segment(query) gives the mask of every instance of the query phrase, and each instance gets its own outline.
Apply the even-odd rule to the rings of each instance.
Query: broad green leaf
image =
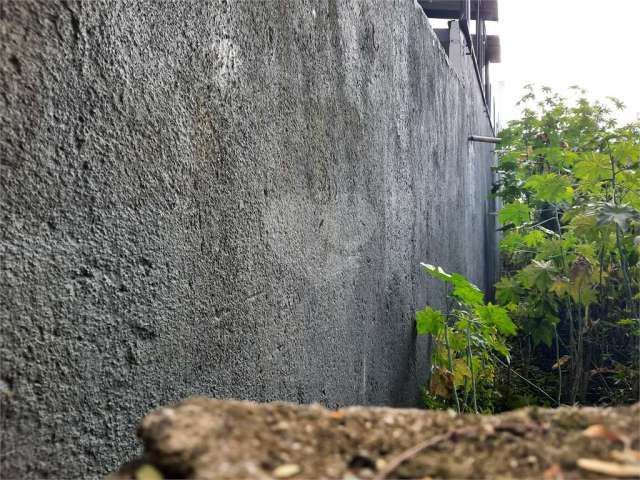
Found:
[[[526,288],[536,288],[540,291],[546,291],[552,283],[555,270],[550,261],[541,261],[533,260],[531,264],[521,270],[517,275],[518,278]]]
[[[597,226],[604,226],[616,224],[624,233],[627,230],[629,221],[640,221],[640,212],[628,205],[617,205],[610,203],[605,203],[599,204],[593,210],[597,218]]]
[[[571,200],[573,194],[573,190],[570,178],[553,173],[538,175],[531,175],[525,185],[527,188],[531,188],[534,192],[535,198],[541,201],[552,203],[557,203]]]
[[[615,160],[618,164],[623,166],[630,163],[637,162],[640,157],[640,145],[636,143],[628,142],[628,141],[619,143],[611,145],[611,150]]]
[[[491,346],[507,360],[507,362],[510,362],[510,356],[508,348],[506,344],[500,339],[491,337],[491,343],[490,341]]]
[[[416,312],[416,330],[419,335],[431,334],[437,337],[444,327],[445,318],[442,313],[427,306],[422,310]]]
[[[627,203],[631,206],[637,210],[640,210],[640,193],[636,193],[640,192],[640,188],[636,191],[627,191],[623,198],[625,203]]]
[[[626,170],[624,171],[618,172],[617,179],[617,183],[620,187],[624,187],[627,189],[632,190],[640,188],[640,172],[637,170]]]
[[[451,275],[444,271],[440,266],[436,266],[429,264],[425,263],[420,264],[425,271],[432,276],[441,280],[445,282],[451,283]]]
[[[586,244],[580,244],[575,246],[575,250],[581,255],[587,258],[592,263],[596,261],[595,245],[591,243]]]
[[[454,287],[452,295],[463,303],[469,305],[475,305],[482,304],[484,299],[484,294],[479,288],[470,282],[463,276],[457,273],[451,273],[451,280]]]
[[[570,225],[576,235],[584,238],[588,240],[595,240],[600,232],[600,230],[597,225],[597,219],[595,215],[591,214],[580,214],[571,219]]]
[[[554,324],[547,318],[543,318],[536,322],[531,331],[531,336],[534,346],[536,346],[541,343],[544,343],[547,347],[551,346],[555,333]]]
[[[507,305],[511,303],[515,304],[519,303],[522,290],[518,281],[513,277],[502,277],[499,282],[495,285],[496,291],[496,299],[503,305]]]
[[[526,247],[523,235],[516,232],[510,232],[503,237],[499,244],[500,250],[507,253],[514,253]]]
[[[467,341],[466,334],[463,332],[458,332],[450,328],[449,333],[449,342],[451,349],[455,352],[461,352],[466,351],[466,347]]]
[[[506,310],[502,307],[489,303],[486,305],[481,305],[476,308],[476,313],[485,324],[495,326],[500,333],[504,335],[515,335],[517,330],[515,325],[510,318]]]
[[[518,163],[518,158],[521,152],[516,151],[512,151],[504,154],[500,156],[498,163],[498,168],[505,171],[512,171],[516,170]]]
[[[555,294],[561,298],[568,294],[570,290],[571,286],[568,281],[561,278],[556,278],[553,282],[549,288],[549,291]]]
[[[498,218],[499,222],[503,224],[513,223],[514,225],[519,226],[529,221],[530,219],[530,208],[525,204],[518,202],[515,202],[504,205],[503,208],[499,211]]]
[[[595,303],[597,300],[597,294],[595,290],[589,286],[579,288],[573,284],[570,290],[570,294],[573,300],[577,303],[586,306]]]
[[[465,378],[471,378],[471,372],[464,358],[457,358],[454,362],[453,380],[456,387],[463,385]]]
[[[525,244],[530,247],[535,247],[539,245],[544,242],[546,237],[542,231],[538,230],[532,230],[523,237]]]
[[[583,159],[576,163],[574,167],[574,173],[576,177],[582,180],[595,180],[610,179],[612,174],[610,160],[608,156],[604,154],[590,152],[583,155]]]
[[[565,248],[565,239],[561,240],[557,239],[546,239],[546,241],[541,244],[537,247],[538,253],[536,256],[536,261],[554,261],[558,264],[561,259]]]

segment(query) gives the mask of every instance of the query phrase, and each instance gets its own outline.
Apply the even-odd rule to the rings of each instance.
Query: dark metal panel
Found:
[[[497,35],[487,35],[485,49],[486,47],[486,56],[485,60],[491,63],[501,63],[501,46],[500,37]],[[476,35],[472,35],[472,40],[475,45],[476,39]]]
[[[433,30],[436,34],[440,42],[444,49],[447,54],[449,53],[449,48],[450,30],[447,28],[438,28]]]

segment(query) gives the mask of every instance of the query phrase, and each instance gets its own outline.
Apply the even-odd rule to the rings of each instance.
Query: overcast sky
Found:
[[[617,97],[627,105],[627,111],[619,117],[623,121],[631,121],[640,114],[640,0],[498,0],[500,22],[490,26],[489,33],[500,33],[502,49],[502,64],[493,65],[492,76],[493,83],[504,81],[500,112],[503,126],[510,119],[517,118],[518,114],[515,104],[521,94],[523,85],[527,83],[547,85],[560,91],[573,84],[580,85],[596,98],[603,98],[608,95]]]

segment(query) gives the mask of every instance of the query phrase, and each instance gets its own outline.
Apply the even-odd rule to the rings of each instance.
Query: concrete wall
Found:
[[[491,134],[467,56],[455,73],[421,10],[408,0],[228,1],[4,0],[0,3],[1,60],[0,137],[0,279],[2,423],[2,477],[82,477],[104,473],[131,455],[133,430],[142,414],[155,406],[195,394],[262,400],[318,401],[330,406],[350,404],[415,405],[427,365],[425,340],[415,338],[413,312],[427,301],[441,302],[442,290],[418,270],[422,260],[466,273],[484,286],[490,233],[486,226],[491,146],[467,143],[468,134]]]

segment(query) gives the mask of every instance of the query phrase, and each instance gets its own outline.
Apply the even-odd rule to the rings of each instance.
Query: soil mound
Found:
[[[331,411],[318,405],[305,406],[283,403],[260,403],[195,398],[154,411],[143,419],[137,433],[144,445],[144,456],[127,464],[108,478],[117,479],[157,480],[163,478],[232,479],[250,478],[259,479],[287,478],[294,479],[326,478],[345,480],[395,478],[532,478],[557,479],[590,478],[639,478],[640,472],[640,403],[630,407],[594,408],[525,409],[493,416],[471,415],[456,415],[452,412],[370,407],[352,407]]]

